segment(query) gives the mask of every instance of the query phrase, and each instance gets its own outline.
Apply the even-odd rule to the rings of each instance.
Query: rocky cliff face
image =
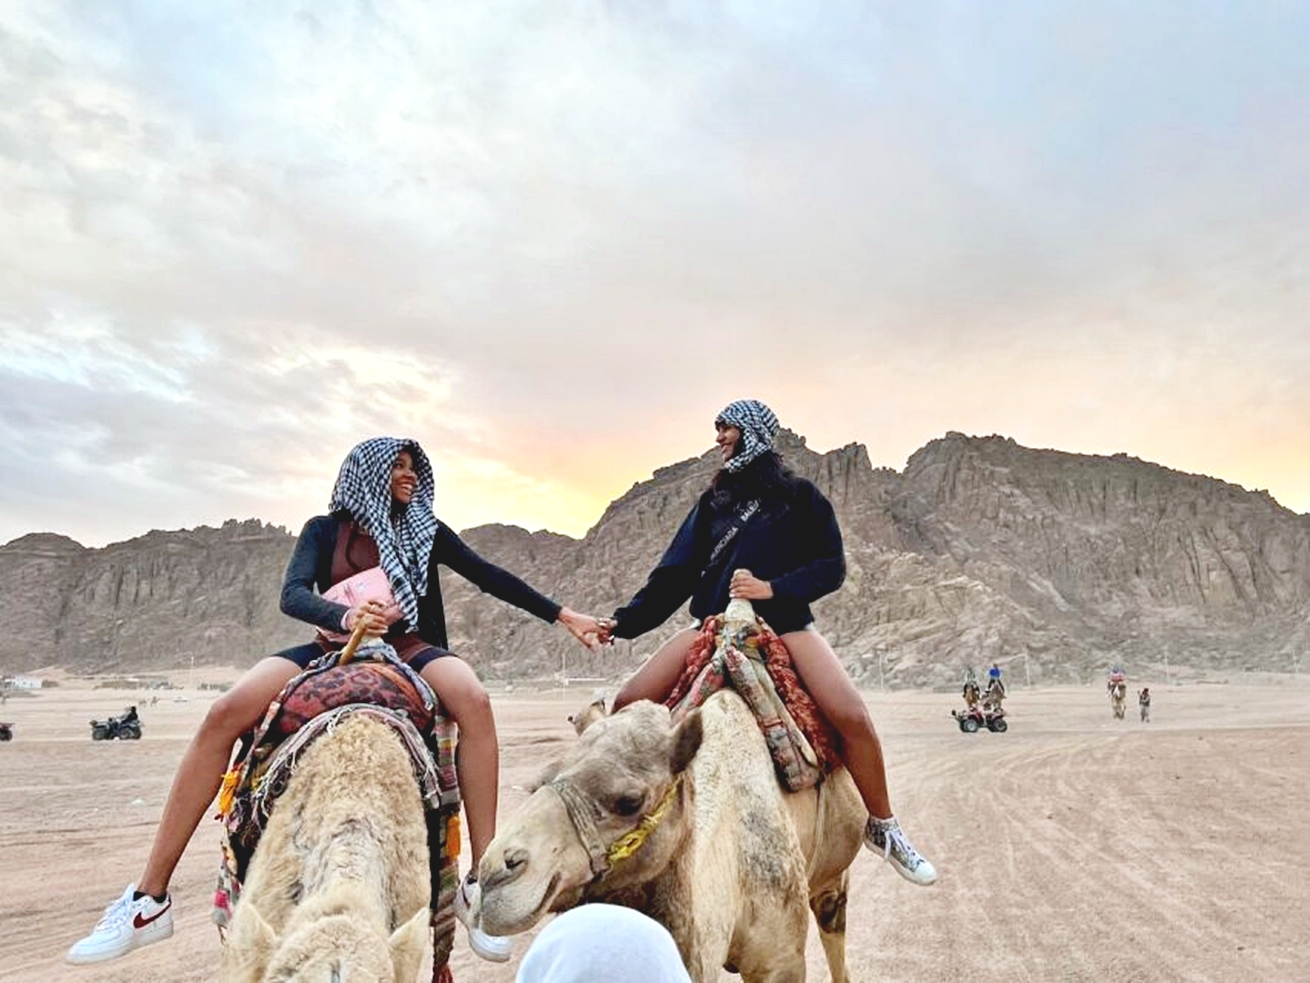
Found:
[[[953,684],[965,666],[999,663],[1038,682],[1087,681],[1116,659],[1143,676],[1171,667],[1228,672],[1250,667],[1286,672],[1303,652],[1310,665],[1310,518],[1284,510],[1267,495],[1119,455],[1103,457],[1025,448],[1006,438],[949,434],[914,453],[903,472],[874,468],[858,443],[819,455],[785,431],[779,445],[793,469],[816,483],[835,504],[846,542],[849,575],[843,589],[814,606],[819,625],[863,685],[926,686]],[[58,662],[89,671],[175,667],[196,661],[249,664],[265,652],[306,639],[310,632],[277,613],[279,585],[293,537],[254,521],[149,536],[93,551],[62,537],[34,534],[0,548],[0,583],[10,599],[0,643],[0,667],[13,672]],[[483,526],[463,533],[473,548],[574,608],[607,614],[638,589],[717,465],[713,453],[661,469],[614,502],[582,540],[506,526]],[[628,671],[686,619],[675,616],[660,632],[593,656],[556,626],[547,626],[443,573],[452,646],[491,678],[610,677]]]
[[[188,665],[193,656],[200,663],[252,664],[260,654],[304,640],[306,633],[278,611],[280,583],[294,538],[284,530],[252,520],[177,532],[156,532],[99,550],[86,549],[69,540],[44,534],[23,537],[0,548],[0,590],[12,600],[15,591],[33,598],[39,617],[30,617],[26,608],[7,603],[0,615],[0,666],[10,672],[57,664],[95,672],[131,671]]]

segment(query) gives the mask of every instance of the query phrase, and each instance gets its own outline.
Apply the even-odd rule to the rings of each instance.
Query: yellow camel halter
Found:
[[[676,797],[682,778],[680,773],[670,784],[665,794],[655,809],[641,819],[635,828],[619,837],[607,848],[601,840],[597,826],[600,810],[596,803],[568,779],[556,779],[547,785],[559,796],[574,827],[580,842],[589,855],[592,873],[597,880],[609,871],[614,863],[630,857],[641,848],[666,815]]]
[[[641,848],[651,833],[663,819],[674,800],[683,775],[679,774],[671,783],[661,801],[653,811],[644,817],[635,828],[619,837],[611,844],[607,856],[611,864],[628,858]]]

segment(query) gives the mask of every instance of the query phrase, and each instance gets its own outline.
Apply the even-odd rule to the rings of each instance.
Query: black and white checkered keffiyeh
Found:
[[[737,427],[741,432],[740,445],[735,454],[723,465],[727,470],[733,472],[739,471],[761,455],[772,449],[779,427],[777,416],[764,404],[757,400],[739,400],[728,405],[716,418],[716,423],[722,422]]]
[[[434,480],[429,460],[417,442],[411,439],[379,437],[363,441],[352,449],[342,464],[329,507],[331,511],[346,510],[377,545],[381,566],[390,581],[395,599],[411,629],[416,631],[418,624],[418,599],[426,594],[428,585],[428,565],[438,521],[433,514]],[[417,483],[412,499],[404,509],[393,516],[390,483],[391,469],[401,450],[408,450],[412,456]]]

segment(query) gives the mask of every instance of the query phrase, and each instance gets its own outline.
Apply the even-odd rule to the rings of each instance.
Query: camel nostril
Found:
[[[507,869],[512,871],[527,864],[529,858],[527,850],[517,849],[511,851],[507,851],[505,857],[505,865]]]

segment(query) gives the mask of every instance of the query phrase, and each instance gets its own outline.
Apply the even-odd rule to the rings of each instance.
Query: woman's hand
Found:
[[[557,620],[580,642],[592,651],[599,651],[602,644],[601,638],[603,629],[601,621],[595,617],[578,613],[566,607],[561,607]]]
[[[600,645],[605,646],[613,645],[614,640],[613,632],[617,625],[617,621],[612,618],[597,618],[600,629],[598,640]]]
[[[345,630],[353,634],[355,628],[363,618],[365,626],[365,634],[371,636],[381,636],[385,635],[389,627],[384,614],[386,609],[384,604],[377,600],[370,600],[349,609],[344,622]]]
[[[774,595],[771,584],[767,581],[756,578],[747,570],[739,569],[734,572],[729,585],[729,596],[733,599],[742,599],[754,601],[771,599]]]

